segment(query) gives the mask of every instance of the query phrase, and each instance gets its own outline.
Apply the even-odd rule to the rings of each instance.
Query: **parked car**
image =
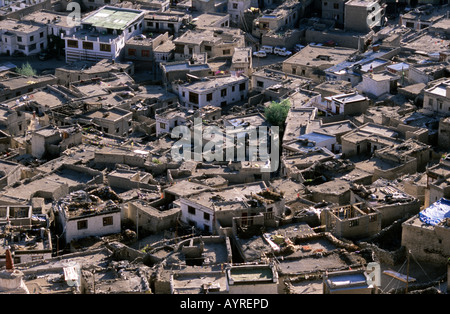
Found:
[[[272,53],[274,53],[274,50],[272,46],[269,46],[265,45],[261,47],[261,50],[265,51],[267,54]]]
[[[284,47],[276,47],[274,50],[274,54],[276,54],[280,56],[289,56],[293,53],[290,51],[289,51]]]
[[[259,50],[261,51],[257,51],[253,53],[253,56],[258,57],[267,57],[267,53],[263,50]]]
[[[294,48],[294,51],[297,52],[303,49],[305,46],[304,46],[300,44],[296,44]]]
[[[14,57],[22,57],[26,56],[25,53],[19,50],[15,50],[12,55]]]
[[[43,61],[47,60],[51,58],[51,55],[47,52],[41,52],[40,54],[39,52],[38,58]]]

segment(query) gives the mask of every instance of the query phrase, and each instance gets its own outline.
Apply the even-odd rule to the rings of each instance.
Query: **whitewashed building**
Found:
[[[108,6],[104,6],[81,20],[81,24],[76,31],[71,36],[61,35],[65,42],[66,62],[71,62],[80,60],[84,60],[97,62],[103,59],[108,59],[117,60],[121,55],[126,41],[132,37],[141,34],[144,28],[144,11],[122,8]]]
[[[7,19],[0,21],[0,54],[12,55],[17,52],[27,55],[25,56],[36,54],[47,48],[47,28],[45,25],[28,21],[19,21],[11,19]]]
[[[432,112],[439,114],[446,115],[450,115],[450,80],[445,80],[433,85],[429,88],[424,90],[424,97],[423,108]]]
[[[210,105],[216,107],[221,107],[243,100],[247,97],[249,80],[247,76],[243,75],[237,76],[222,76],[214,78],[201,80],[191,83],[187,83],[182,85],[178,85],[178,93],[181,104],[188,108],[195,109],[201,108]]]
[[[230,16],[231,23],[234,25],[239,26],[241,25],[243,16],[245,11],[251,7],[252,1],[250,0],[231,0],[229,1],[228,2],[228,13]]]
[[[60,238],[64,239],[66,244],[70,243],[71,241],[92,236],[100,236],[117,233],[121,233],[121,209],[117,204],[110,200],[93,202],[89,195],[83,191],[78,191],[72,193],[66,197],[59,200],[57,204],[54,206],[55,218],[59,228]]]

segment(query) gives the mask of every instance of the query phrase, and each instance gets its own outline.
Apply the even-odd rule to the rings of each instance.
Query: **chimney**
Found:
[[[450,85],[446,85],[446,98],[450,98]]]
[[[10,272],[13,272],[14,270],[14,264],[11,252],[10,251],[9,246],[6,250],[6,270]]]

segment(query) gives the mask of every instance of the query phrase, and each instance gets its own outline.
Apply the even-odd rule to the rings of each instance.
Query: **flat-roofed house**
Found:
[[[275,266],[271,264],[263,264],[259,265],[242,265],[230,266],[226,271],[228,285],[230,294],[278,294],[279,276]],[[261,304],[262,306],[266,305]]]
[[[181,104],[189,108],[198,109],[210,105],[216,107],[221,107],[244,100],[247,97],[249,80],[247,76],[243,75],[235,76],[230,75],[201,80],[190,83],[186,83],[178,86],[178,92]]]
[[[70,194],[58,200],[54,205],[53,210],[55,214],[58,232],[59,230],[59,238],[64,239],[66,244],[70,243],[71,241],[91,236],[99,236],[117,233],[121,232],[121,209],[113,200],[107,200],[103,201],[99,197],[93,198],[86,192],[81,190]]]
[[[432,86],[424,90],[424,98],[423,107],[428,111],[447,116],[450,115],[450,80],[438,80],[435,85],[431,82]]]
[[[81,24],[77,30],[70,36],[61,35],[65,43],[66,62],[71,62],[80,60],[97,61],[104,59],[110,59],[115,60],[121,57],[123,49],[127,40],[132,37],[142,33],[144,21],[144,11],[114,7],[110,6],[104,6],[90,14],[81,20]]]
[[[309,45],[282,62],[282,71],[289,74],[294,74],[313,79],[316,84],[326,80],[326,76],[325,70],[329,68],[345,61],[358,51],[353,49],[341,47],[334,47],[311,45]]]
[[[47,48],[47,26],[43,24],[30,21],[21,21],[9,18],[0,21],[0,53],[3,53],[7,55],[12,55],[16,52],[20,52],[27,56],[32,54],[36,54]]]

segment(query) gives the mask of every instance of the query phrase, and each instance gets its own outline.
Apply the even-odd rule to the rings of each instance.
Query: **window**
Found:
[[[223,51],[223,55],[229,55],[230,53],[230,49],[224,49]]]
[[[129,48],[128,51],[128,55],[131,56],[135,56],[136,54],[136,49]]]
[[[244,91],[246,88],[246,84],[245,83],[241,83],[239,86],[239,91]]]
[[[111,45],[109,44],[100,44],[100,51],[109,52],[111,51]]]
[[[212,101],[213,96],[212,98],[213,94],[211,93],[210,93],[206,95],[206,100],[208,101]]]
[[[30,36],[30,42],[34,41],[34,36]]]
[[[264,82],[261,81],[257,81],[257,87],[264,88]]]
[[[194,215],[195,215],[196,211],[194,207],[188,206],[188,213]]]
[[[80,220],[82,221],[78,221],[77,224],[77,229],[79,230],[86,229],[88,228],[88,224],[87,220]]]
[[[20,36],[18,36],[17,39],[18,42],[22,42],[22,37]]]
[[[334,9],[339,9],[339,3],[334,3],[333,6]]]
[[[235,90],[235,86],[233,84],[232,88],[232,92],[236,91]]]
[[[150,57],[150,51],[148,50],[142,50],[141,52],[141,56],[144,57],[148,57],[146,58]]]
[[[166,124],[164,123],[160,123],[160,127],[161,129],[165,129],[166,128]]]
[[[238,9],[238,4],[237,3],[233,3],[232,5],[233,9]]]
[[[109,217],[104,217],[103,220],[103,226],[113,225],[113,217],[111,216],[107,216]]]
[[[18,45],[18,49],[21,50],[25,50],[25,46],[23,45]]]
[[[35,42],[33,45],[32,43],[29,47],[29,50],[30,52],[36,49],[37,46]]]
[[[354,220],[349,220],[349,227],[354,227],[359,225],[359,220],[357,219],[352,219]]]
[[[221,92],[221,96],[224,97],[227,95],[227,89],[222,89]]]
[[[210,219],[210,214],[205,212],[203,216],[204,216],[204,220],[205,220],[209,221]]]
[[[152,27],[153,27],[153,22],[147,22],[147,26]]]
[[[205,47],[205,51],[211,51],[211,49],[212,51],[211,46],[205,46],[204,49]]]
[[[93,50],[93,43],[91,42],[84,41],[83,44],[83,49],[89,50]]]
[[[189,93],[189,102],[196,104],[199,104],[199,98],[198,94],[190,92]]]
[[[67,47],[74,48],[78,48],[78,41],[76,40],[68,40],[67,43]]]

